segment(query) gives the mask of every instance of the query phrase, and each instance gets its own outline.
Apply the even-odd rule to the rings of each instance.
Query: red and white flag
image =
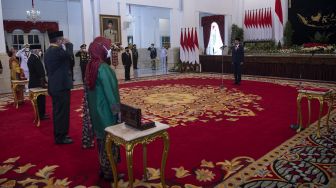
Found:
[[[266,8],[264,9],[263,10],[263,21],[264,35],[264,39],[266,40],[270,39],[268,37],[268,31],[267,16],[267,8]]]
[[[185,29],[184,36],[184,40],[185,54],[185,63],[188,63],[189,62],[189,58],[191,57],[189,57],[190,53],[189,53],[190,51],[189,46],[189,42],[188,42],[189,40],[186,28]],[[189,28],[188,31],[189,33]]]
[[[180,43],[180,59],[183,64],[185,61],[185,51],[184,44],[183,33],[183,29],[181,28]]]
[[[197,29],[195,28],[194,42],[195,52],[195,63],[197,64],[201,63],[199,61],[199,53],[200,55],[199,50],[198,37],[197,33]]]
[[[194,40],[194,35],[193,37],[194,33],[193,35],[194,31],[194,27],[193,29],[192,27],[189,40],[190,56],[191,56],[190,59],[189,63],[194,64],[195,64],[195,55]]]
[[[249,10],[248,17],[248,23],[247,21],[248,29],[248,39],[251,40],[252,36],[251,38],[252,31],[251,33],[252,25],[252,12],[253,11]]]
[[[280,40],[281,44],[283,41],[283,14],[282,9],[281,0],[275,0],[275,8],[274,25],[274,38],[277,44]]]
[[[257,21],[257,10],[253,10],[253,20],[252,24],[253,28],[252,30],[253,34],[252,36],[252,40],[256,40],[257,38],[257,30],[258,26]]]
[[[265,40],[266,39],[265,34],[265,29],[264,14],[264,10],[262,7],[260,16],[261,28],[261,40]]]
[[[273,20],[271,8],[270,6],[269,11],[269,17],[268,15],[269,19],[269,26],[270,24],[269,35],[270,39],[273,39],[273,27],[274,23],[273,25]]]

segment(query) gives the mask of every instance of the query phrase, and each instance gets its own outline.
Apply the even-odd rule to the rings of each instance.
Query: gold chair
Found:
[[[30,89],[29,90],[29,97],[31,101],[34,111],[35,116],[34,123],[38,123],[36,125],[38,128],[40,125],[40,119],[38,110],[37,101],[38,96],[43,95],[48,95],[47,89],[43,88],[32,88]]]

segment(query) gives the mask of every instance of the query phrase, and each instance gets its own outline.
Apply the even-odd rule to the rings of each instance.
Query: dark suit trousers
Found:
[[[137,65],[138,59],[133,57],[133,68],[136,69],[137,69]]]
[[[80,63],[81,72],[82,76],[82,80],[84,84],[85,73],[86,71],[86,67],[87,63]]]
[[[45,114],[45,105],[46,99],[45,95],[41,95],[39,96],[38,96],[37,100],[37,104],[39,115],[40,118],[44,116]]]
[[[235,81],[235,83],[240,83],[241,79],[241,67],[240,62],[234,62],[233,65],[233,69]]]
[[[128,65],[126,65],[124,66],[125,72],[125,80],[130,80],[130,67],[132,66]]]
[[[72,78],[74,81],[74,66],[70,65],[70,69]]]
[[[54,135],[55,141],[60,141],[64,139],[68,134],[69,126],[70,106],[70,90],[66,90],[51,94],[52,99],[53,109],[53,117],[54,131]]]

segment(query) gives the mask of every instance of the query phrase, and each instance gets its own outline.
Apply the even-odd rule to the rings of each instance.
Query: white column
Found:
[[[231,34],[232,20],[232,16],[230,15],[225,15],[225,19],[224,23],[225,21],[224,25],[225,23],[224,30],[225,30],[224,33],[224,44],[228,46],[232,45],[231,44]]]
[[[127,28],[126,28],[124,23],[125,21],[126,15],[128,12],[128,7],[126,5],[126,0],[121,0],[119,3],[119,8],[120,12],[119,13],[121,20],[121,34],[122,40],[121,38],[122,46],[124,47],[128,46],[127,37]]]
[[[85,44],[89,45],[93,40],[93,20],[92,9],[91,0],[82,0],[81,2],[82,12],[82,16],[83,34],[83,40]]]
[[[180,11],[179,10],[174,8],[170,10],[170,37],[171,47],[179,47],[180,45],[180,41],[181,23],[181,19],[182,15]]]
[[[100,12],[100,1],[98,0],[94,0],[93,3],[93,21],[94,19],[93,24],[93,36],[95,37],[100,36],[100,22],[99,18]]]
[[[0,42],[1,40],[0,45],[0,53],[6,53],[5,37],[4,32],[3,18],[2,9],[2,1],[0,0]]]

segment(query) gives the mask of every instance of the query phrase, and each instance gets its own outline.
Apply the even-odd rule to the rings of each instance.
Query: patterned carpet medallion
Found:
[[[336,187],[336,110],[331,112],[330,123],[331,131],[327,131],[325,127],[321,128],[322,138],[316,138],[316,122],[269,152],[256,160],[248,156],[238,156],[230,160],[212,161],[204,159],[199,161],[199,165],[191,168],[183,165],[174,166],[165,170],[174,175],[173,180],[167,180],[170,188],[193,188],[208,187],[229,188],[240,187],[244,188],[265,187]],[[230,121],[235,122],[244,117],[252,117],[265,110],[261,102],[262,97],[255,94],[250,94],[234,88],[221,89],[217,86],[204,84],[165,83],[158,85],[135,85],[131,87],[120,87],[121,102],[141,108],[144,119],[149,119],[166,123],[172,127],[193,125],[194,122],[202,123]],[[50,188],[55,187],[59,188],[68,187],[84,188],[87,186],[72,184],[72,177],[60,178],[57,170],[63,166],[51,164],[37,165],[21,161],[23,156],[16,156],[0,162],[0,187],[26,187],[32,188],[41,187]],[[289,80],[282,80],[263,78],[245,77],[244,80],[267,82],[297,88],[302,86],[336,88],[335,84],[325,84],[310,82],[301,82]],[[149,181],[135,180],[135,187],[161,188],[159,168],[148,168]],[[160,81],[191,78],[219,80],[219,75],[203,74],[185,74],[165,76],[154,78]],[[1,95],[0,100],[0,113],[9,109],[12,99],[11,95]],[[118,181],[119,187],[127,187],[128,181],[123,179]],[[82,116],[80,105],[74,110],[78,118]],[[88,187],[92,188],[109,186],[109,184]],[[145,78],[140,81],[151,81],[153,78]],[[231,77],[226,75],[225,80]],[[74,90],[81,90],[80,87]]]
[[[192,85],[170,84],[154,86],[141,86],[129,88],[120,88],[121,102],[132,105],[143,109],[143,118],[167,123],[171,126],[183,125],[187,122],[201,121],[206,122],[213,119],[216,121],[221,121],[224,119],[230,121],[236,121],[243,116],[255,116],[255,111],[261,111],[264,109],[257,103],[262,97],[251,94],[246,94],[236,89],[224,89],[222,90],[217,87],[210,85]]]

